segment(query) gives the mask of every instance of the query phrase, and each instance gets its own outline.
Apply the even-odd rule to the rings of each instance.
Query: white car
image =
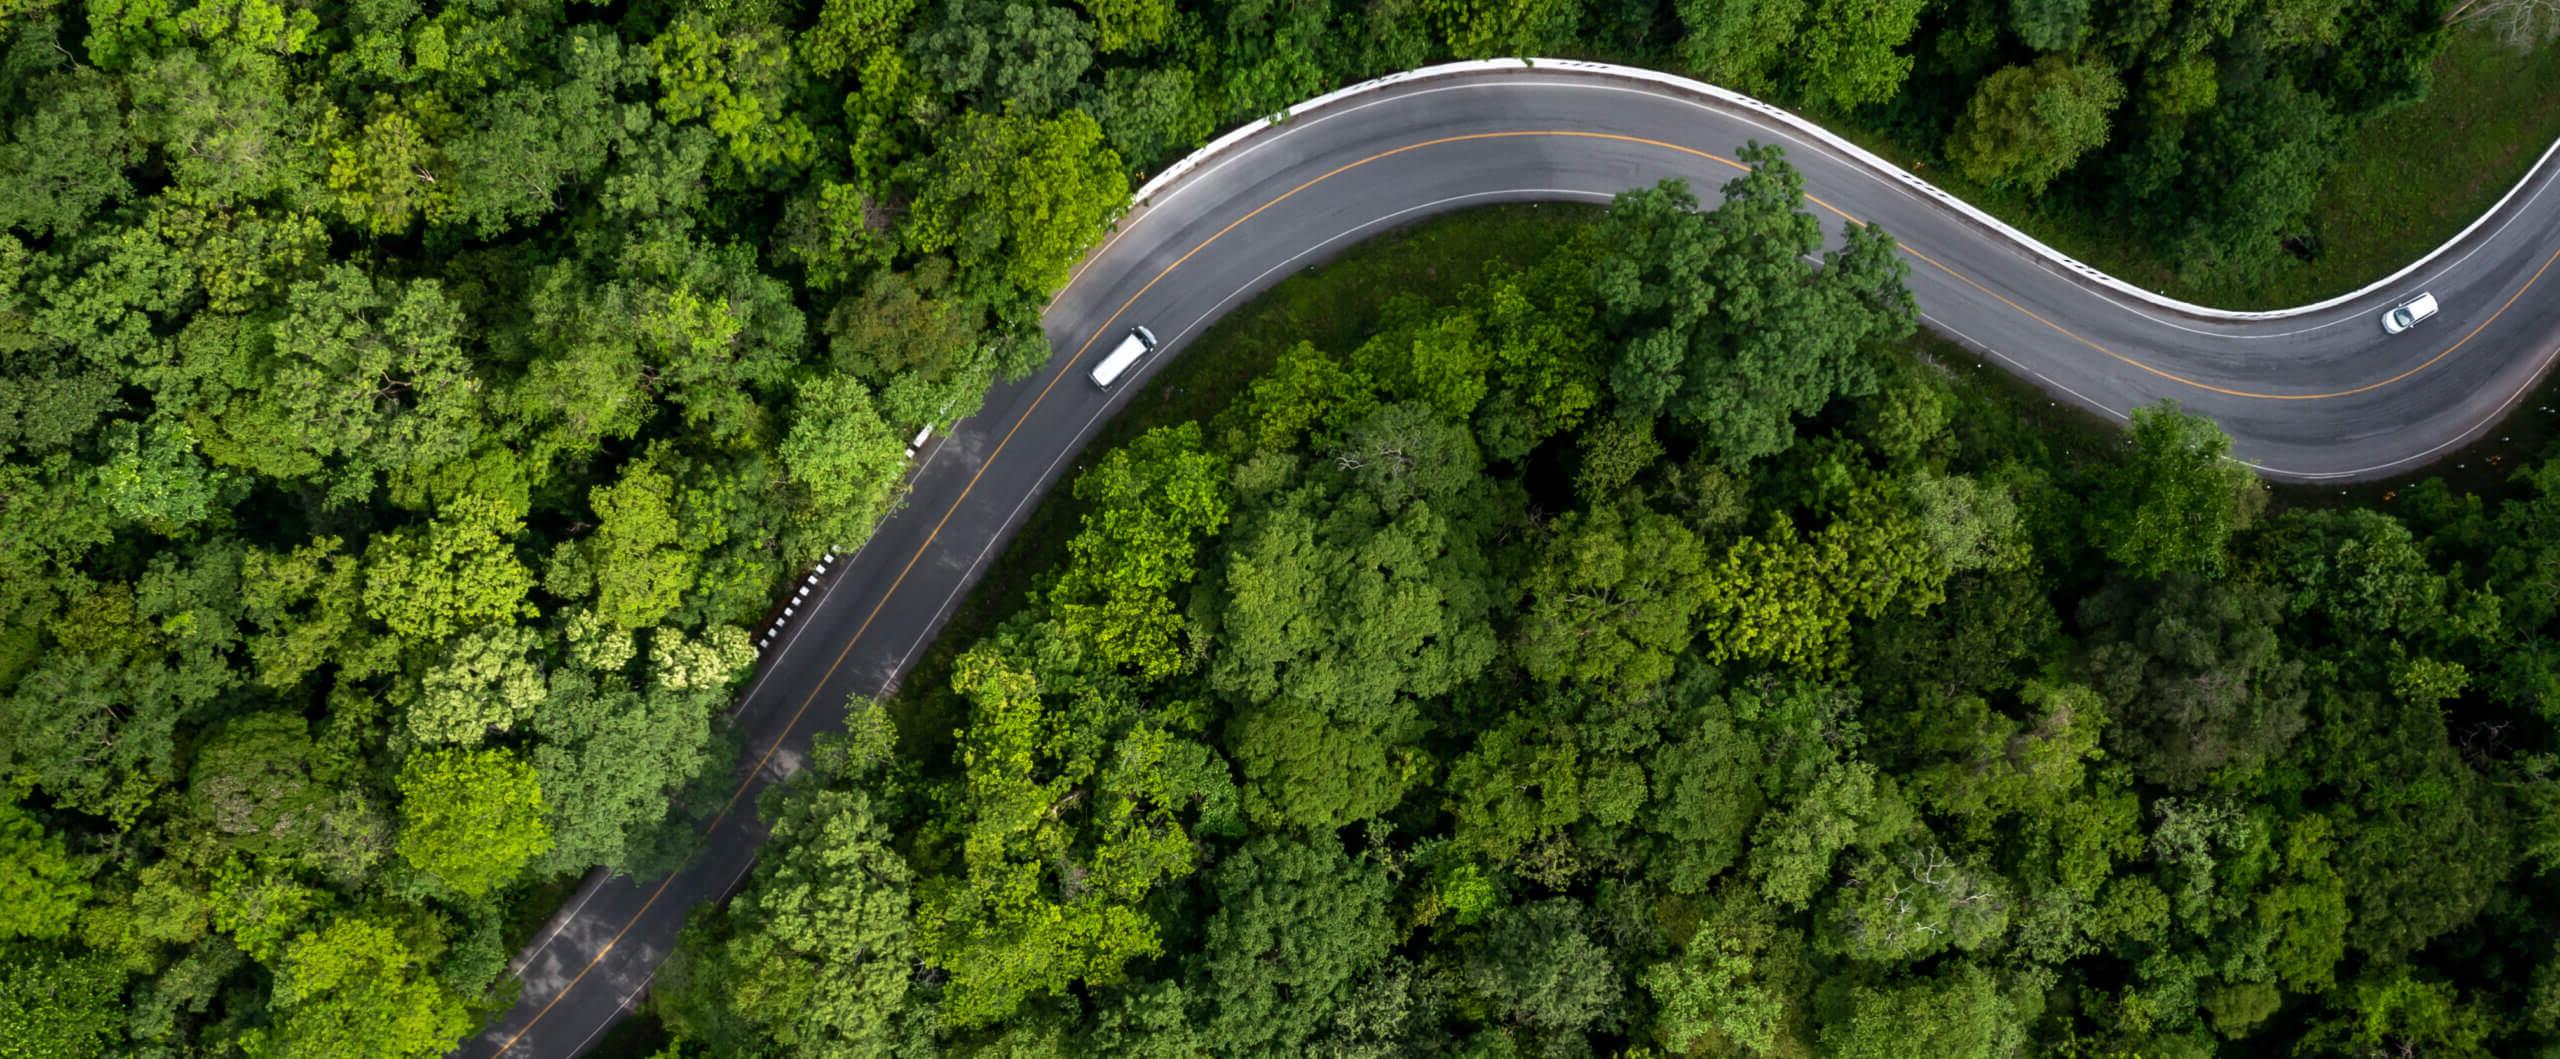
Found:
[[[2436,314],[2440,307],[2431,293],[2422,293],[2416,297],[2393,308],[2384,314],[2381,323],[2387,334],[2400,334]]]

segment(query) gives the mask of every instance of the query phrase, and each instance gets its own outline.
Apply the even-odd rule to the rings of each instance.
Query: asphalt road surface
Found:
[[[766,831],[753,815],[755,793],[800,767],[815,733],[839,729],[846,697],[887,691],[1036,502],[1068,471],[1099,422],[1208,324],[1278,280],[1368,236],[1433,213],[1504,201],[1604,202],[1613,193],[1680,176],[1708,203],[1735,172],[1734,151],[1751,140],[1783,144],[1832,232],[1845,216],[1880,225],[1900,240],[1912,264],[1909,282],[1931,327],[2019,372],[2056,396],[2113,416],[2166,397],[2214,417],[2235,439],[2235,455],[2275,479],[2350,480],[2405,474],[2488,429],[2538,380],[2560,344],[2560,181],[2547,165],[2495,216],[2401,283],[2338,307],[2279,319],[2234,322],[2165,310],[2101,286],[1767,115],[1604,73],[1546,68],[1423,78],[1298,114],[1211,159],[1131,213],[1048,310],[1044,324],[1057,353],[1043,374],[993,391],[981,413],[920,454],[906,503],[857,554],[842,557],[799,605],[736,711],[748,756],[730,810],[711,824],[707,851],[692,867],[661,880],[591,878],[519,958],[522,1000],[456,1054],[560,1059],[584,1051],[636,1003],[690,911],[742,883]],[[1165,346],[1111,392],[1097,391],[1084,374],[1130,326],[1144,324]],[[2400,336],[2384,336],[2377,321],[2384,308],[2425,289],[2442,302],[2441,315]]]

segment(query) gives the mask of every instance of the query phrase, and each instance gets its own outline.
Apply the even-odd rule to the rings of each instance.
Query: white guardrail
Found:
[[[1354,98],[1412,82],[1476,74],[1573,72],[1653,84],[1677,93],[1771,118],[1893,181],[1898,182],[2101,287],[2155,307],[2204,319],[2238,321],[2281,319],[2315,313],[2359,300],[2402,282],[2474,234],[2484,224],[2498,215],[2560,155],[2560,141],[2556,141],[2500,200],[2445,243],[2400,270],[2352,292],[2306,305],[2267,311],[2235,311],[2194,304],[2141,288],[2079,261],[1992,216],[1956,196],[1789,111],[1735,91],[1661,71],[1598,62],[1542,59],[1500,59],[1448,63],[1402,72],[1355,84],[1294,105],[1285,113],[1239,126],[1171,165],[1146,182],[1133,197],[1134,205],[1141,208],[1207,163],[1295,117]]]

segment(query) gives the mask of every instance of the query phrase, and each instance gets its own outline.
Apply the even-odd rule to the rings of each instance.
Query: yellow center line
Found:
[[[1484,140],[1538,137],[1598,139],[1649,146],[1718,163],[1739,171],[1749,168],[1735,159],[1665,141],[1623,134],[1570,130],[1519,130],[1464,134],[1434,138],[1382,151],[1337,167],[1294,186],[1218,230],[1164,268],[1116,308],[1034,398],[991,451],[830,664],[705,830],[714,832],[736,808],[838,670],[989,469],[1057,385],[1136,302],[1170,274],[1240,226],[1306,190],[1346,172],[1401,154],[1449,144]],[[2350,396],[2394,384],[2444,359],[2491,324],[2560,259],[2559,250],[2491,317],[2440,354],[2387,379],[2348,390],[2319,394],[2271,394],[2227,389],[2176,375],[2110,349],[2042,317],[1897,239],[1903,250],[2026,317],[2114,359],[2168,380],[2228,396],[2274,400],[2311,400]],[[503,1057],[592,972],[664,895],[677,873],[671,871],[630,919],[540,1010],[496,1051]],[[1861,224],[1868,223],[1808,193],[1807,200],[1845,220]]]

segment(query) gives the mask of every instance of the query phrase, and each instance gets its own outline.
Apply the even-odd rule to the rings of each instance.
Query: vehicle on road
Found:
[[[1098,388],[1108,389],[1132,368],[1145,355],[1156,348],[1157,341],[1154,335],[1143,326],[1133,327],[1127,336],[1092,370],[1091,379]]]
[[[2440,309],[2432,293],[2421,293],[2416,297],[2393,308],[2382,316],[2382,325],[2387,334],[2399,334],[2436,314]]]

